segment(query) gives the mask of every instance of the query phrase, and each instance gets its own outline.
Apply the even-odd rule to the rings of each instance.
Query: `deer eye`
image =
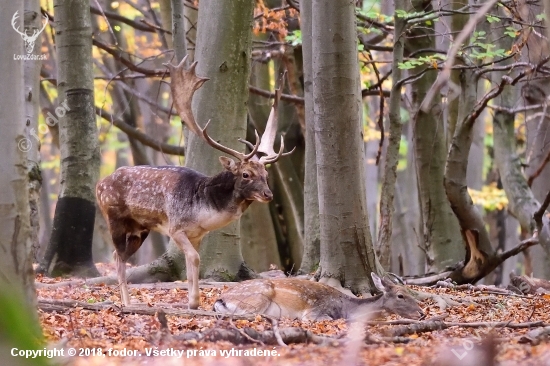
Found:
[[[403,294],[399,294],[396,296],[400,299],[403,299],[404,298]]]
[[[243,172],[242,177],[246,179],[249,178],[249,174],[245,172]]]

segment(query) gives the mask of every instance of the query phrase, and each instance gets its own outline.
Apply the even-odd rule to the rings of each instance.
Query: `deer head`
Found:
[[[16,28],[16,21],[18,17],[19,19],[18,11],[16,11],[12,18],[11,24],[14,30],[21,35],[24,41],[26,52],[30,54],[33,50],[35,45],[35,41],[45,28],[48,23],[49,19],[47,15],[44,16],[45,22],[40,30],[34,30],[32,35],[30,36],[25,32],[27,31],[21,32],[18,25]]]
[[[416,302],[408,292],[406,287],[396,285],[390,281],[379,277],[374,273],[370,274],[377,289],[383,293],[379,300],[379,307],[384,310],[401,316],[406,318],[419,319],[423,317],[424,315],[421,309]],[[363,300],[369,300],[368,298]],[[364,302],[367,304],[370,302]]]

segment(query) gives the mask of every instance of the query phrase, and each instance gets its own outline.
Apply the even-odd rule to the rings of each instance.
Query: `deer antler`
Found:
[[[200,88],[210,78],[206,78],[197,76],[195,70],[197,64],[196,60],[188,69],[185,69],[185,63],[188,56],[185,56],[181,62],[176,66],[169,63],[163,64],[169,68],[171,76],[171,81],[170,85],[175,107],[181,119],[188,127],[191,130],[211,146],[218,150],[233,156],[240,160],[245,161],[251,159],[255,155],[259,145],[259,137],[256,131],[256,143],[253,148],[251,153],[247,154],[242,153],[222,145],[212,139],[206,131],[210,121],[210,119],[202,129],[197,123],[194,118],[191,105],[194,92]]]
[[[171,81],[170,86],[175,107],[182,121],[186,124],[189,129],[199,136],[202,136],[202,130],[195,120],[192,111],[191,105],[194,92],[200,88],[210,78],[206,78],[197,76],[195,70],[197,64],[196,60],[188,69],[185,69],[185,64],[188,57],[187,55],[176,67],[170,63],[163,64],[170,70]]]
[[[278,154],[274,150],[274,144],[277,132],[278,118],[278,106],[283,88],[286,74],[286,70],[281,79],[279,86],[275,91],[275,97],[265,129],[261,139],[260,145],[256,150],[266,155],[260,158],[259,161],[264,164],[275,163],[281,157],[291,154],[294,150],[283,154],[284,148],[284,140],[282,135],[280,147]]]

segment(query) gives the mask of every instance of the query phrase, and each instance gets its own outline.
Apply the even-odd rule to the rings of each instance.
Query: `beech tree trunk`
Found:
[[[24,74],[25,116],[28,127],[31,132],[32,145],[27,155],[27,170],[29,178],[29,195],[30,215],[31,237],[34,261],[38,262],[39,258],[38,254],[40,245],[39,240],[40,220],[39,222],[40,202],[40,192],[42,184],[42,177],[40,165],[41,160],[40,155],[40,147],[38,123],[39,112],[40,78],[41,60],[24,60]],[[43,21],[40,10],[40,5],[38,0],[25,0],[24,5],[24,15],[25,31],[32,35],[34,31],[42,29]],[[32,54],[37,55],[41,53],[41,36],[39,36],[36,41]]]
[[[274,202],[268,204],[252,204],[245,212],[241,218],[241,246],[244,259],[254,271],[259,272],[268,270],[271,263],[281,269],[282,264],[278,248],[277,238],[274,229],[273,220],[278,220],[278,217],[272,218],[270,211],[270,207]],[[260,122],[267,121],[270,110],[270,102],[264,97],[249,93],[248,98],[248,111],[251,121],[248,130],[247,136],[249,141],[253,141],[254,135],[252,128],[259,128],[265,126],[265,122],[261,126],[257,126]],[[265,90],[269,90],[271,83],[268,64],[256,63],[251,66],[252,68],[250,84]],[[267,173],[272,175],[272,168]]]
[[[26,54],[23,44],[23,38],[18,34],[10,29],[0,33],[0,69],[5,87],[0,90],[0,123],[2,127],[2,132],[0,136],[0,184],[1,188],[0,194],[0,254],[0,287],[4,293],[11,290],[16,297],[25,299],[25,306],[35,314],[36,298],[32,265],[32,257],[29,197],[29,183],[27,167],[27,153],[36,141],[26,127],[24,96],[24,63],[20,60],[14,60],[14,55],[22,55]],[[10,24],[12,18],[17,11],[19,15],[18,22],[22,30],[24,6],[22,2],[4,1],[0,14],[0,20],[2,24]]]
[[[305,110],[305,166],[304,189],[304,243],[303,254],[300,271],[304,273],[310,273],[315,271],[319,265],[320,257],[320,234],[319,211],[319,202],[317,180],[317,173],[314,120],[313,95],[312,42],[312,1],[303,1],[300,10],[301,20],[304,88]]]
[[[246,129],[246,106],[250,68],[251,38],[251,25],[254,1],[250,0],[237,0],[229,2],[223,2],[212,0],[202,0],[199,5],[199,16],[195,60],[198,61],[197,74],[211,79],[195,95],[193,106],[194,113],[199,124],[203,126],[210,119],[212,120],[208,133],[215,139],[224,145],[239,151],[244,151],[244,145],[238,142],[238,138],[244,138]],[[235,222],[219,230],[211,233],[203,239],[200,252],[201,258],[201,276],[215,278],[219,280],[234,280],[238,278],[239,272],[246,273],[246,269],[241,252],[239,222]],[[220,152],[214,149],[197,136],[189,134],[186,162],[187,166],[208,175],[213,175],[219,172],[221,168],[219,161]]]
[[[404,35],[406,23],[403,18],[396,17],[394,29],[394,44],[392,56],[392,88],[389,100],[389,135],[384,162],[384,168],[380,202],[380,209],[378,237],[376,247],[376,251],[379,257],[382,267],[387,271],[390,267],[391,252],[390,252],[393,227],[394,203],[395,188],[397,179],[397,166],[399,158],[399,149],[402,131],[401,110],[401,102],[402,86],[399,82],[403,74],[398,64],[403,61],[404,45]],[[405,2],[400,0],[395,0],[395,10],[405,10]]]
[[[56,111],[62,107],[63,111],[57,114],[59,121],[61,164],[60,191],[55,213],[52,234],[40,270],[51,276],[67,274],[82,276],[95,276],[99,274],[92,260],[92,244],[95,214],[95,185],[98,179],[100,162],[94,100],[92,57],[91,21],[89,0],[55,0],[54,5],[56,20],[56,44],[58,68],[58,100],[61,105]]]
[[[434,98],[427,113],[418,107],[437,77],[436,70],[429,71],[420,79],[412,83],[412,96],[415,112],[413,119],[414,128],[413,145],[415,149],[420,203],[422,212],[422,244],[429,253],[428,264],[428,270],[438,271],[456,263],[464,258],[464,245],[460,232],[460,227],[448,201],[443,183],[447,153],[447,148],[442,106],[439,99]],[[433,25],[427,25],[411,31],[415,35],[406,42],[410,52],[436,48],[434,38],[427,34],[433,34]],[[424,1],[416,0],[412,3],[412,11],[431,11],[431,5],[426,7]],[[412,73],[417,73],[427,66],[412,70]],[[418,57],[425,54],[417,54]]]
[[[378,272],[379,266],[373,247],[369,224],[365,194],[365,180],[360,83],[356,39],[355,9],[353,3],[346,0],[315,0],[313,4],[312,28],[313,93],[315,128],[315,139],[318,180],[321,237],[320,270],[321,281],[333,278],[355,292],[371,291],[370,272]]]

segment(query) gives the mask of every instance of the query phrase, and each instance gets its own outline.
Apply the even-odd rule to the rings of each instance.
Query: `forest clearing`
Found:
[[[550,2],[545,0],[432,1],[421,0],[0,0],[0,69],[3,86],[0,95],[0,365],[327,365],[550,365],[550,115],[547,108],[550,100]]]

